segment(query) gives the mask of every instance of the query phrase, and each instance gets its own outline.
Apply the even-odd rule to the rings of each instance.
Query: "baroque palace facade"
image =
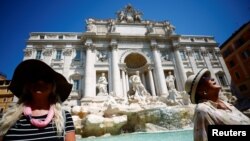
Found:
[[[108,83],[107,88],[108,93],[121,98],[126,98],[128,91],[132,88],[128,78],[138,70],[143,84],[149,93],[153,96],[167,96],[169,93],[165,79],[169,71],[175,76],[175,86],[178,91],[184,91],[184,85],[188,76],[197,72],[202,68],[208,68],[217,82],[222,85],[222,91],[230,93],[230,86],[231,78],[214,37],[210,36],[182,35],[175,33],[175,27],[168,21],[158,21],[143,20],[141,12],[134,9],[131,5],[127,5],[125,8],[117,12],[117,17],[114,19],[107,19],[101,20],[89,18],[86,22],[86,32],[35,32],[31,33],[24,51],[24,60],[29,59],[39,59],[47,63],[58,72],[62,73],[73,86],[73,89],[67,102],[70,106],[78,105],[87,98],[92,98],[96,97],[98,93],[97,84],[99,77],[104,73]]]

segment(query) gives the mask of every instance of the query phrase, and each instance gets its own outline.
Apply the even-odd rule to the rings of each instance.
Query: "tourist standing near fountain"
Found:
[[[42,61],[32,59],[24,61],[18,65],[14,72],[14,73],[9,89],[15,96],[19,98],[17,104],[7,111],[0,122],[0,141],[9,140],[15,141],[17,140],[21,141],[30,140],[42,140],[75,141],[75,131],[73,122],[70,113],[62,109],[61,103],[67,99],[72,89],[72,85],[68,83],[64,76],[54,71],[52,68]]]
[[[202,69],[195,75],[190,75],[185,84],[185,88],[186,92],[190,95],[191,102],[194,104],[197,104],[195,111],[194,118],[194,140],[197,141],[207,141],[208,127],[206,126],[211,125],[235,125],[250,124],[250,119],[242,113],[232,105],[220,99],[219,98],[221,87],[221,86],[217,84],[211,76],[210,71],[206,69]]]

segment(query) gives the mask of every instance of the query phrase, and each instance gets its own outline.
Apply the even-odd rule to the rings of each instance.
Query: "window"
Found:
[[[44,35],[40,35],[40,39],[44,39],[46,37]]]
[[[180,51],[180,55],[182,60],[186,60],[186,56],[184,51]]]
[[[208,55],[209,53],[209,58],[213,60],[217,58],[216,57],[213,51],[209,51]]]
[[[223,57],[225,58],[229,56],[232,52],[233,51],[229,48],[227,49],[223,52]]]
[[[227,86],[227,83],[225,77],[223,73],[217,75],[218,77],[219,82],[221,85],[222,86]]]
[[[74,59],[76,61],[80,61],[81,57],[81,51],[80,50],[76,50],[76,55]]]
[[[236,49],[237,48],[238,48],[242,46],[245,42],[246,41],[242,38],[241,38],[237,40],[236,40],[234,44]]]
[[[72,90],[76,90],[74,91],[79,90],[80,81],[78,80],[73,80],[73,86]]]
[[[247,86],[243,84],[244,85],[240,85],[239,87],[239,90],[242,92],[247,90]]]
[[[59,39],[63,39],[63,35],[59,35]]]
[[[240,74],[237,72],[235,72],[235,75],[237,79],[240,79]]]
[[[37,50],[36,55],[36,59],[41,59],[42,50]]]
[[[245,51],[241,53],[243,59],[246,59],[250,57],[250,51],[248,49],[246,50]]]
[[[232,69],[235,65],[234,61],[232,59],[229,63],[229,64]]]
[[[56,60],[61,60],[62,50],[57,50],[56,55]]]
[[[201,60],[201,57],[199,51],[194,51],[194,58],[197,60]]]
[[[77,36],[77,39],[81,39],[81,36]]]

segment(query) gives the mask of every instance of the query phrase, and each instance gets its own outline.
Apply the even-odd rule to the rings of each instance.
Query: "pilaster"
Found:
[[[94,46],[92,41],[91,39],[87,39],[85,43],[86,53],[86,62],[85,67],[86,65],[85,72],[85,82],[84,93],[84,97],[94,97],[95,95],[95,85],[97,84],[93,83],[95,84],[92,83],[95,82],[95,76],[96,75],[94,65],[94,60],[93,58],[95,57],[94,53],[91,53],[95,50],[95,46]]]
[[[112,78],[113,92],[116,96],[121,97],[122,97],[122,94],[120,90],[121,90],[120,87],[121,87],[120,78],[120,70],[118,64],[118,56],[117,47],[118,49],[117,41],[114,39],[112,39],[110,43],[110,47],[112,51]]]

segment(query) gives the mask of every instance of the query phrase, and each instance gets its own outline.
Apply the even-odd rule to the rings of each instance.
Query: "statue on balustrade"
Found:
[[[95,23],[95,20],[91,18],[87,20],[86,21],[87,27],[86,28],[87,32],[96,32],[97,30]]]
[[[115,32],[116,27],[115,26],[115,22],[113,19],[109,20],[108,31],[108,32],[112,33]]]

